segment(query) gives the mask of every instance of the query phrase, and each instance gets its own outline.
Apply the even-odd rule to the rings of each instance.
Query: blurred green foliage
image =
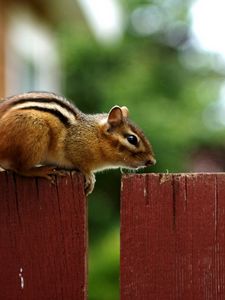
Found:
[[[174,0],[146,1],[135,0],[122,0],[127,22],[123,40],[110,47],[99,44],[89,33],[82,30],[66,27],[62,28],[59,35],[60,44],[65,73],[65,93],[68,98],[73,99],[78,107],[85,112],[97,112],[108,111],[115,104],[128,106],[131,117],[144,131],[150,139],[156,154],[157,166],[146,171],[163,172],[177,172],[189,170],[190,154],[202,144],[220,144],[223,131],[214,131],[210,129],[204,116],[207,109],[213,101],[217,100],[219,88],[223,80],[223,76],[212,66],[213,56],[208,54],[201,54],[192,47],[188,9],[192,1]],[[97,181],[95,190],[89,198],[89,229],[90,249],[89,300],[114,300],[119,299],[119,215],[120,171],[109,171],[103,174],[97,174]],[[132,17],[135,13],[154,6],[162,16],[159,28],[150,34],[141,34],[137,32],[132,24]]]

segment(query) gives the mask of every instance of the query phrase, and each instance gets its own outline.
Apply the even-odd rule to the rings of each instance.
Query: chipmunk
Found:
[[[85,178],[85,190],[86,194],[90,194],[93,190],[95,182],[95,172],[105,169],[122,167],[135,169],[155,164],[155,160],[151,145],[141,130],[128,119],[128,110],[124,105],[123,107],[115,106],[107,113],[89,115],[82,112],[66,99],[53,93],[43,92],[29,92],[4,99],[0,104],[0,167],[6,170],[10,170],[24,176],[32,176],[43,177],[49,179],[54,175],[63,173],[58,168],[69,170],[78,170],[84,174]]]

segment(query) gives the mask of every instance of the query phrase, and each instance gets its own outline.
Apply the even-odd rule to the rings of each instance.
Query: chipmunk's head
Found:
[[[119,167],[130,168],[134,169],[146,167],[155,164],[156,162],[152,148],[152,147],[148,140],[142,131],[128,119],[128,111],[127,107],[114,106],[108,114],[107,119],[102,127],[103,131],[103,136],[107,141],[109,145],[108,149],[112,149],[112,161],[109,162]],[[110,160],[110,156],[108,159]]]

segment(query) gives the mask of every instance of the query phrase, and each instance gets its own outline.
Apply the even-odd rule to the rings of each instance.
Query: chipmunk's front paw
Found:
[[[85,190],[85,194],[87,195],[91,194],[94,188],[95,183],[96,179],[95,181],[95,175],[92,173],[88,174],[85,174],[85,187],[84,185]]]

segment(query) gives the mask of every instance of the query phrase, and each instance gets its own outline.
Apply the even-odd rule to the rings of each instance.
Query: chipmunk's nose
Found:
[[[156,163],[156,159],[155,158],[151,156],[150,159],[147,160],[145,164],[147,166],[155,165]]]

